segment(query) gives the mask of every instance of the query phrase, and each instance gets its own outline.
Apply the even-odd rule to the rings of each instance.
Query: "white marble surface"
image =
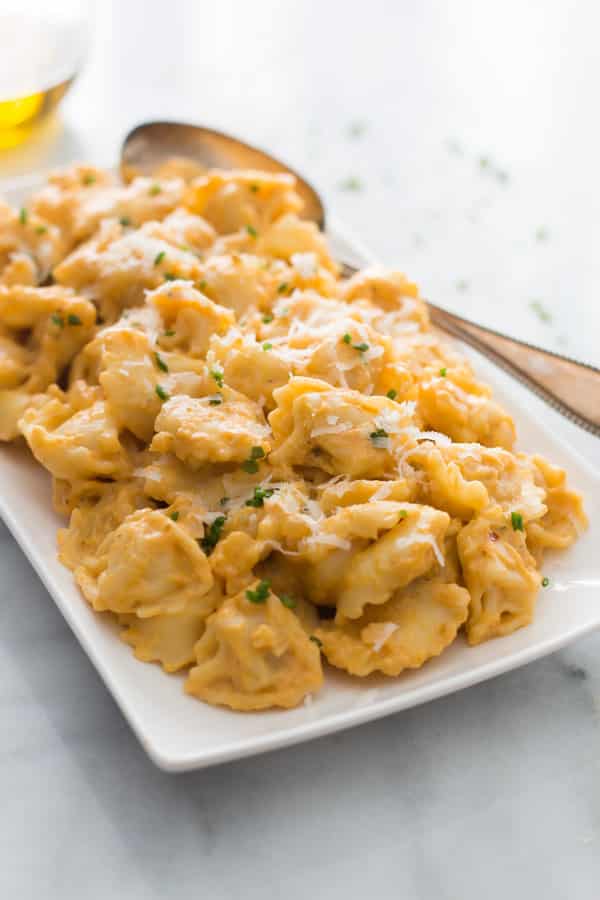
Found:
[[[0,525],[0,797],[0,897],[94,900],[197,896],[209,898],[405,898],[411,900],[468,900],[543,897],[547,900],[596,900],[600,895],[600,635],[591,636],[562,653],[460,694],[331,738],[195,774],[169,777],[150,764],[51,601],[5,529]],[[333,206],[384,260],[402,265],[437,300],[507,331],[600,364],[597,292],[600,284],[597,89],[600,73],[597,39],[600,14],[594,3],[389,2],[271,1],[157,2],[99,2],[90,61],[56,121],[32,145],[0,156],[0,177],[84,156],[112,162],[122,133],[141,118],[191,117],[236,132],[276,151],[312,176]],[[552,317],[547,324],[529,306],[536,299]],[[589,440],[586,451],[597,458],[599,445]],[[350,177],[360,190],[339,187]]]

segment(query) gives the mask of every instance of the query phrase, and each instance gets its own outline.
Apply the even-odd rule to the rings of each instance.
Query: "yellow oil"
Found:
[[[0,150],[11,148],[20,144],[32,134],[38,123],[56,107],[75,78],[82,59],[84,39],[81,23],[59,19],[32,17],[16,14],[0,14],[0,58],[2,62],[0,69]]]
[[[39,121],[49,114],[58,104],[72,83],[73,77],[57,85],[36,93],[13,99],[0,101],[0,150],[17,146],[28,138]]]

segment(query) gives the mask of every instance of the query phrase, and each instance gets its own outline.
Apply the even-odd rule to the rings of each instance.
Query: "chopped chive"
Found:
[[[388,433],[383,428],[379,428],[374,431],[370,433],[370,439],[373,440],[385,438],[389,437]]]
[[[180,515],[179,511],[174,511],[169,514],[170,518],[175,522],[178,521]]]
[[[511,524],[514,531],[524,531],[524,526],[522,514],[513,511],[511,514]]]
[[[85,186],[89,186],[95,183],[96,181],[96,176],[90,173],[87,173],[83,178],[83,183]]]
[[[246,230],[248,234],[254,238],[258,238],[258,233],[252,225],[248,224],[246,226]]]
[[[164,258],[166,254],[166,251],[161,251],[155,256],[154,261],[154,266],[158,266]]]
[[[226,515],[222,515],[215,518],[215,519],[210,525],[206,527],[204,537],[199,541],[202,548],[207,555],[212,551],[220,539],[222,531],[226,521]]]
[[[408,511],[404,509],[401,509],[398,514],[401,519],[403,519],[407,517],[408,515]]]
[[[74,313],[70,313],[67,317],[67,321],[69,325],[74,326],[78,326],[82,325],[82,321],[80,317]]]
[[[45,234],[48,230],[46,226],[42,225],[38,226],[37,226],[35,230],[36,234],[41,235]]]
[[[123,216],[119,218],[119,221],[122,226],[127,227],[131,225],[131,220],[129,216]]]
[[[542,579],[541,584],[544,588],[548,587],[550,583],[550,579],[546,576],[545,575]]]
[[[167,281],[173,281],[177,279],[176,275],[170,272],[166,272],[165,274],[164,272],[164,280]]]
[[[64,327],[64,320],[60,314],[58,313],[53,313],[50,318],[52,322],[56,325],[61,328]]]
[[[553,318],[552,314],[545,306],[540,300],[535,300],[531,301],[529,305],[531,309],[537,316],[540,321],[546,324],[551,323]]]
[[[164,360],[162,356],[157,352],[155,352],[155,359],[157,366],[160,370],[164,372],[168,372],[169,368],[167,364]]]
[[[214,406],[222,404],[223,400],[223,398],[221,394],[217,393],[218,394],[213,395],[208,398],[209,400],[209,405]]]
[[[369,348],[369,344],[364,342],[361,343],[352,345],[354,349],[362,353],[366,352]]]
[[[349,333],[345,333],[342,338],[343,342],[347,344],[351,344],[352,340],[352,338],[350,334]]]
[[[391,389],[387,392],[386,396],[390,399],[393,400],[395,399],[397,395],[397,391],[395,389]]]
[[[257,193],[259,191],[260,187],[258,184],[254,183],[253,183],[249,185],[250,189],[253,193]]]
[[[162,386],[157,384],[155,388],[155,391],[158,396],[163,402],[169,400],[169,394]]]
[[[322,641],[315,635],[311,635],[309,638],[312,642],[316,644],[319,649],[321,649],[323,645]]]
[[[230,498],[226,496],[222,496],[224,497],[220,498],[219,503],[221,506],[225,506],[229,501]]]
[[[279,294],[285,293],[288,289],[288,284],[287,282],[283,282],[278,286],[277,290]]]
[[[273,321],[274,317],[272,314],[264,314],[262,318],[262,322],[265,324],[269,324]]]
[[[223,373],[216,370],[211,370],[211,375],[219,387],[223,387],[224,376]]]
[[[169,329],[164,332],[164,336],[170,337],[175,335],[175,330],[171,329]]]
[[[256,486],[252,497],[244,504],[249,507],[259,508],[264,506],[264,500],[270,498],[274,493],[274,489],[264,489],[260,486]]]
[[[263,351],[268,351],[273,348],[271,347],[273,346],[272,343],[268,342],[264,342],[262,346]]]
[[[251,450],[250,458],[255,460],[260,459],[265,457],[265,452],[262,446],[253,446]]]
[[[202,291],[204,291],[207,286],[207,283],[204,279],[199,282],[199,289]]]
[[[160,185],[156,183],[153,183],[149,189],[149,192],[150,196],[155,196],[159,194],[160,194],[162,189]]]
[[[358,176],[352,175],[342,180],[339,184],[339,188],[346,191],[360,191],[364,185],[361,180]]]
[[[28,213],[26,208],[22,206],[19,212],[19,222],[23,225],[27,224],[28,217]]]
[[[257,586],[256,590],[246,590],[246,596],[249,601],[256,604],[261,604],[265,603],[270,594],[270,581],[266,580],[261,580]]]
[[[295,609],[297,604],[295,600],[290,596],[286,594],[280,594],[279,598],[281,602],[286,608],[291,609]]]
[[[259,467],[257,462],[249,459],[243,462],[241,466],[242,469],[249,474],[255,474],[259,471]]]
[[[447,375],[447,369],[446,367],[442,367],[439,371],[439,375],[442,377],[446,377]]]

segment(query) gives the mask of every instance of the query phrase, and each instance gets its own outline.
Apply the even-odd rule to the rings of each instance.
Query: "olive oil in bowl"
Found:
[[[0,13],[0,123],[0,150],[16,146],[27,138],[36,124],[56,107],[74,79],[81,65],[85,43],[84,30],[80,21],[70,21],[64,18],[53,19],[50,12],[47,17],[15,13]]]

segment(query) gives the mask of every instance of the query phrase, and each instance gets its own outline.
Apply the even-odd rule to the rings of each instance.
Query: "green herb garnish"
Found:
[[[164,402],[169,399],[169,394],[162,386],[157,384],[155,388],[155,391],[159,398]]]
[[[72,326],[78,326],[82,325],[82,321],[80,317],[74,313],[70,313],[67,317],[67,323]]]
[[[439,375],[442,377],[446,377],[447,375],[447,369],[446,367],[442,367],[439,371]]]
[[[176,275],[170,272],[166,272],[163,277],[165,281],[173,281],[177,279]]]
[[[155,256],[154,261],[154,266],[158,266],[164,258],[166,254],[166,251],[161,251]]]
[[[223,400],[223,398],[221,394],[217,393],[217,394],[213,395],[208,398],[209,400],[209,405],[213,406],[220,405],[222,404]]]
[[[199,289],[202,291],[204,291],[207,286],[207,283],[204,279],[199,282]]]
[[[28,217],[28,213],[26,208],[22,206],[19,212],[19,222],[23,225],[27,224]]]
[[[164,336],[170,337],[175,335],[175,330],[171,329],[169,329],[164,332]]]
[[[180,515],[179,511],[174,511],[169,514],[169,516],[174,522],[178,521]]]
[[[369,350],[369,344],[364,342],[356,344],[352,345],[354,349],[362,353],[363,353]]]
[[[252,225],[248,224],[246,226],[246,230],[248,234],[254,238],[258,238],[258,233]]]
[[[286,594],[280,594],[279,598],[281,602],[286,608],[291,609],[295,609],[297,604],[295,600],[290,596]]]
[[[259,470],[259,466],[257,460],[262,458],[266,455],[264,449],[260,446],[254,446],[251,450],[250,457],[242,463],[242,469],[250,474],[256,474]]]
[[[284,282],[278,286],[277,290],[279,294],[285,293],[288,289],[288,283]]]
[[[531,301],[529,305],[531,309],[537,316],[540,321],[546,324],[548,324],[552,322],[553,317],[549,310],[546,308],[542,302],[538,300],[533,300],[535,301]]]
[[[524,531],[524,526],[522,514],[517,512],[512,511],[511,514],[511,524],[514,531]]]
[[[249,601],[256,604],[261,604],[265,603],[270,594],[270,582],[267,580],[263,580],[258,583],[256,590],[246,590],[246,596]]]
[[[58,313],[53,313],[50,318],[53,323],[57,326],[61,328],[64,327],[64,320],[60,314]]]
[[[161,193],[162,189],[160,185],[156,183],[153,183],[149,189],[149,195],[151,196],[155,196]]]
[[[167,364],[164,360],[162,356],[157,352],[155,352],[155,359],[157,366],[160,370],[164,372],[168,372],[169,368]]]
[[[397,391],[395,389],[391,389],[387,392],[386,396],[390,399],[393,400],[395,399],[397,395]]]
[[[219,387],[223,387],[223,383],[224,377],[223,373],[216,370],[211,370],[211,375]]]
[[[41,226],[37,226],[35,230],[36,234],[41,235],[45,234],[48,230],[46,226],[40,225]]]
[[[273,321],[274,317],[272,314],[264,314],[262,318],[262,322],[265,324],[269,324]]]
[[[256,486],[252,497],[244,504],[249,507],[259,508],[264,506],[264,500],[270,498],[274,493],[274,489],[264,489],[260,486]]]
[[[358,176],[348,176],[339,183],[339,188],[346,191],[359,191],[363,188],[363,184],[361,180]]]
[[[316,644],[319,648],[322,648],[323,644],[321,640],[315,635],[311,635],[309,638],[312,642]]]
[[[262,346],[263,351],[268,351],[273,348],[271,347],[273,346],[272,343],[268,342],[264,342]]]
[[[546,576],[545,575],[542,579],[541,584],[544,588],[548,587],[550,583],[550,579]]]
[[[215,519],[210,525],[205,528],[205,534],[200,543],[201,547],[207,555],[212,551],[220,539],[222,531],[226,521],[226,515],[222,515],[215,518]]]
[[[131,225],[131,220],[129,216],[124,216],[120,217],[119,221],[122,226],[127,227]]]
[[[371,432],[369,436],[372,441],[378,446],[376,442],[380,441],[389,437],[389,436],[386,430],[382,428],[379,428]]]
[[[96,176],[90,173],[87,173],[83,178],[83,183],[85,186],[89,186],[95,183],[96,181]]]
[[[253,193],[257,193],[259,191],[260,187],[258,184],[254,183],[249,185],[250,189]]]
[[[345,333],[342,338],[343,342],[349,345],[352,341],[352,337],[349,333]]]

